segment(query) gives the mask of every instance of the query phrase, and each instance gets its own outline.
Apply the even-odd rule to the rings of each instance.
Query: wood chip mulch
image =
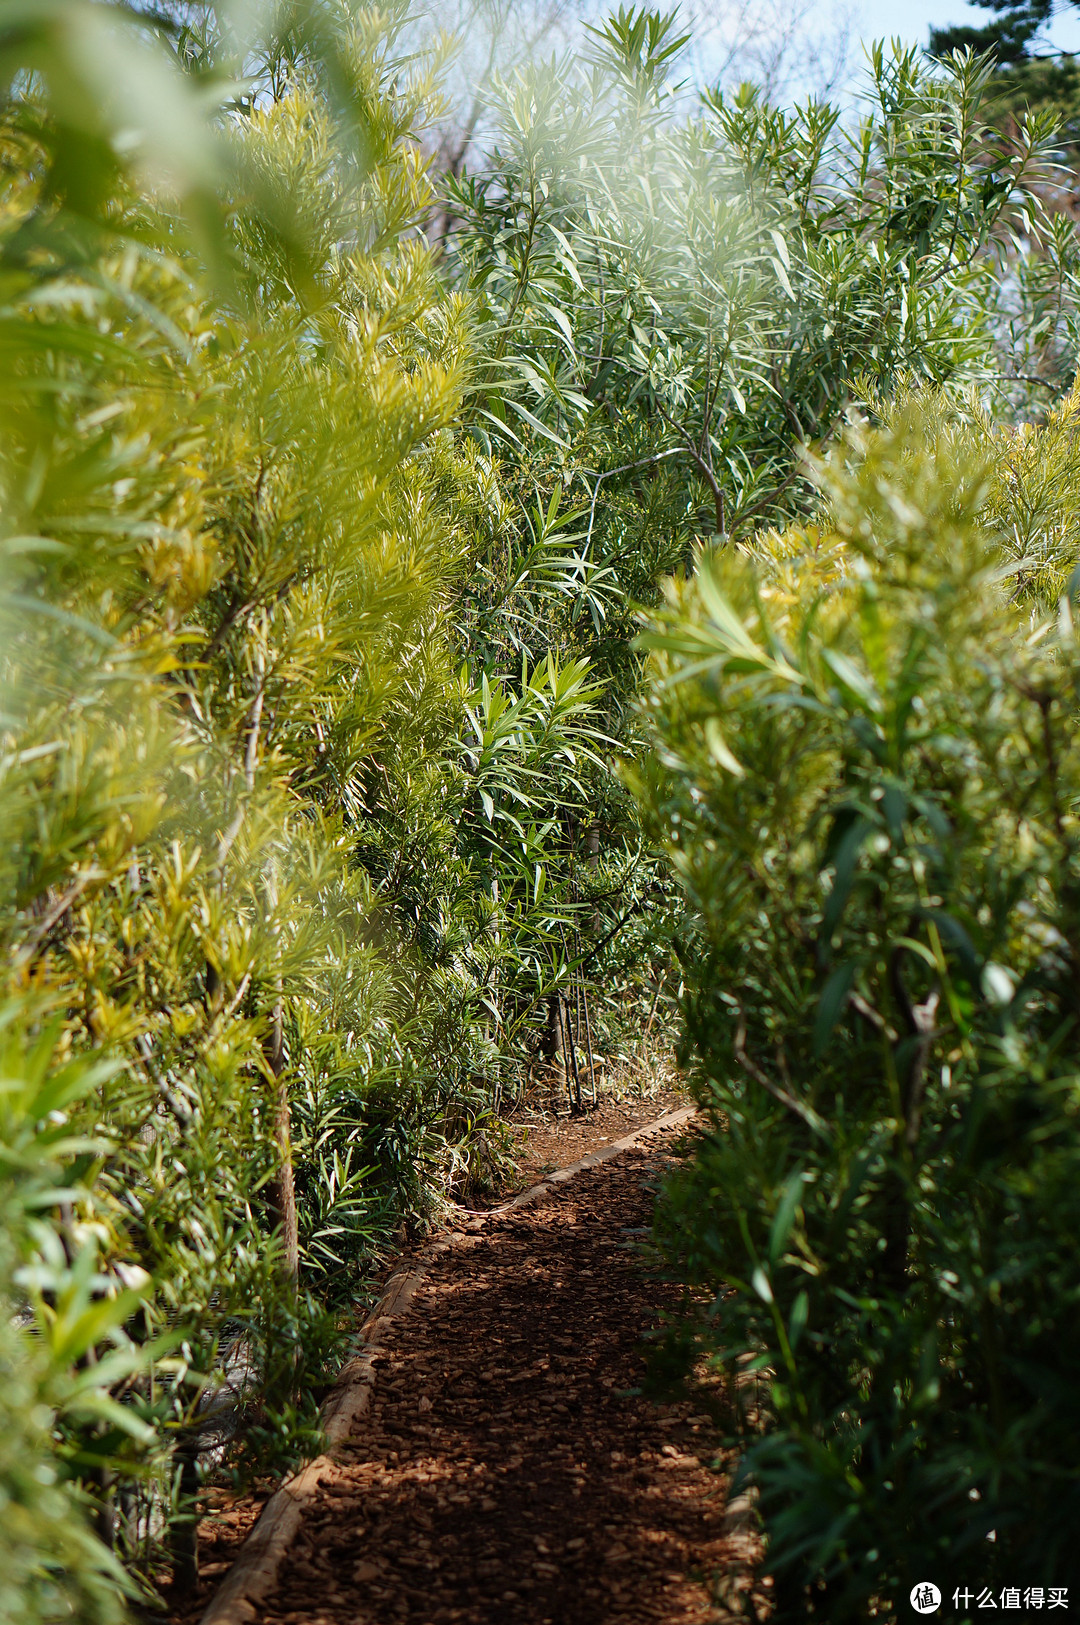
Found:
[[[552,1170],[566,1166],[582,1156],[653,1122],[666,1112],[687,1105],[688,1097],[680,1087],[659,1088],[647,1094],[617,1096],[603,1093],[596,1105],[590,1102],[582,1116],[572,1116],[562,1104],[557,1111],[532,1111],[509,1124],[517,1163],[517,1175],[508,1185],[507,1190],[524,1189]],[[504,1193],[481,1206],[495,1205],[506,1197]]]
[[[715,1469],[714,1433],[700,1397],[658,1406],[637,1393],[645,1372],[642,1344],[679,1292],[641,1267],[640,1238],[649,1224],[663,1151],[649,1146],[582,1173],[543,1202],[481,1224],[435,1261],[409,1312],[393,1324],[379,1356],[373,1402],[308,1507],[294,1547],[282,1566],[278,1590],[259,1608],[266,1625],[445,1625],[673,1625],[765,1617],[767,1595],[751,1580],[756,1541],[745,1508],[727,1508],[725,1475]]]

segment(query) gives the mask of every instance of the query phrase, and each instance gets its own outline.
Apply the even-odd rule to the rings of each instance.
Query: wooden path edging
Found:
[[[344,1364],[322,1409],[322,1429],[327,1441],[327,1451],[281,1483],[264,1507],[226,1577],[202,1615],[198,1625],[250,1625],[259,1618],[258,1606],[272,1590],[282,1561],[299,1526],[305,1508],[323,1477],[334,1465],[334,1449],[348,1437],[353,1422],[368,1410],[375,1378],[374,1359],[389,1323],[405,1312],[426,1276],[428,1262],[450,1250],[456,1243],[447,1235],[426,1246],[417,1265],[393,1274],[372,1316],[366,1321],[360,1332],[361,1350]],[[691,1106],[670,1111],[629,1135],[599,1148],[565,1168],[547,1174],[543,1181],[482,1216],[473,1216],[468,1227],[474,1232],[482,1228],[485,1217],[498,1217],[550,1196],[553,1188],[633,1147],[653,1134],[689,1120],[697,1109]]]

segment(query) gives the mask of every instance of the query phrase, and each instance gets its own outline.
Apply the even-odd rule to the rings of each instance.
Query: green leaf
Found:
[[[774,1301],[773,1289],[768,1277],[764,1270],[759,1266],[754,1269],[751,1278],[751,1282],[754,1290],[763,1301],[770,1304]]]
[[[858,960],[848,960],[833,971],[826,983],[818,1002],[813,1029],[813,1052],[816,1058],[823,1054],[838,1020],[847,1003],[848,998],[858,967]]]
[[[875,827],[866,817],[860,816],[853,821],[840,840],[833,859],[834,876],[823,914],[822,934],[826,941],[830,940],[840,921],[848,901],[860,853],[865,842]]]
[[[775,1267],[784,1250],[799,1207],[805,1182],[805,1173],[800,1167],[785,1182],[780,1201],[770,1229],[768,1251],[769,1262]]]
[[[789,1344],[792,1350],[796,1348],[807,1325],[809,1314],[809,1295],[805,1289],[801,1289],[794,1300],[789,1320],[788,1333]]]
[[[864,710],[877,719],[882,715],[883,705],[881,698],[872,682],[848,657],[838,650],[826,647],[822,651],[822,659],[837,678],[846,692],[851,695]]]

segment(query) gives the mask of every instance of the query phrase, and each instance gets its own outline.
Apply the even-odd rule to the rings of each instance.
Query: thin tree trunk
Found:
[[[573,1031],[570,1016],[569,1001],[562,1001],[560,996],[560,1002],[566,1026],[566,1055],[568,1059],[566,1066],[566,1079],[568,1096],[571,1102],[571,1107],[574,1115],[582,1115],[583,1107]],[[571,1078],[574,1082],[571,1090]]]
[[[923,1096],[940,995],[936,987],[921,1004],[912,1002],[904,980],[903,967],[907,949],[896,947],[889,959],[890,988],[906,1031],[906,1041],[910,1051],[905,1068],[899,1068],[904,1129],[895,1150],[895,1165],[886,1181],[884,1229],[885,1241],[882,1263],[884,1277],[895,1292],[902,1293],[907,1287],[913,1174],[904,1170],[905,1160],[914,1157],[919,1137]],[[899,1038],[893,1049],[898,1051],[905,1039]]]
[[[592,1102],[595,1107],[598,1103],[598,1084],[596,1076],[587,988],[583,982],[581,986],[581,995],[584,1011],[584,1018],[589,1071],[592,1093]]]
[[[195,1592],[198,1582],[198,1515],[197,1498],[199,1489],[196,1428],[194,1423],[175,1451],[174,1460],[179,1461],[179,1499],[181,1518],[172,1526],[170,1543],[171,1547],[173,1584],[178,1595],[187,1596]]]
[[[299,1277],[298,1229],[291,1141],[291,1120],[285,1064],[283,1033],[283,1004],[280,996],[274,1006],[266,1051],[268,1063],[275,1082],[273,1105],[274,1136],[278,1152],[278,1169],[271,1187],[271,1204],[281,1229],[283,1245],[283,1274],[289,1287],[290,1295],[295,1298]]]
[[[664,983],[664,974],[661,974],[655,992],[650,1009],[643,1037],[643,1043],[648,1040],[655,1018]]]
[[[596,1075],[588,997],[587,983],[583,975],[579,983],[584,1012],[586,1042],[593,1106],[598,1105],[598,1086]],[[589,829],[587,839],[587,859],[589,868],[595,879],[599,867],[600,825],[595,820]],[[590,923],[590,935],[594,944],[600,932],[600,909],[594,905]]]
[[[565,1072],[561,1013],[561,995],[557,991],[547,994],[547,1017],[539,1051],[546,1062],[557,1064]]]

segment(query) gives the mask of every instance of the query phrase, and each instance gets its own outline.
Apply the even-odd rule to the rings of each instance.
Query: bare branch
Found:
[[[778,1102],[814,1131],[827,1136],[829,1132],[827,1124],[813,1108],[806,1105],[771,1079],[747,1054],[745,1046],[746,1031],[745,1018],[740,1006],[733,1046],[736,1059],[745,1072]]]

